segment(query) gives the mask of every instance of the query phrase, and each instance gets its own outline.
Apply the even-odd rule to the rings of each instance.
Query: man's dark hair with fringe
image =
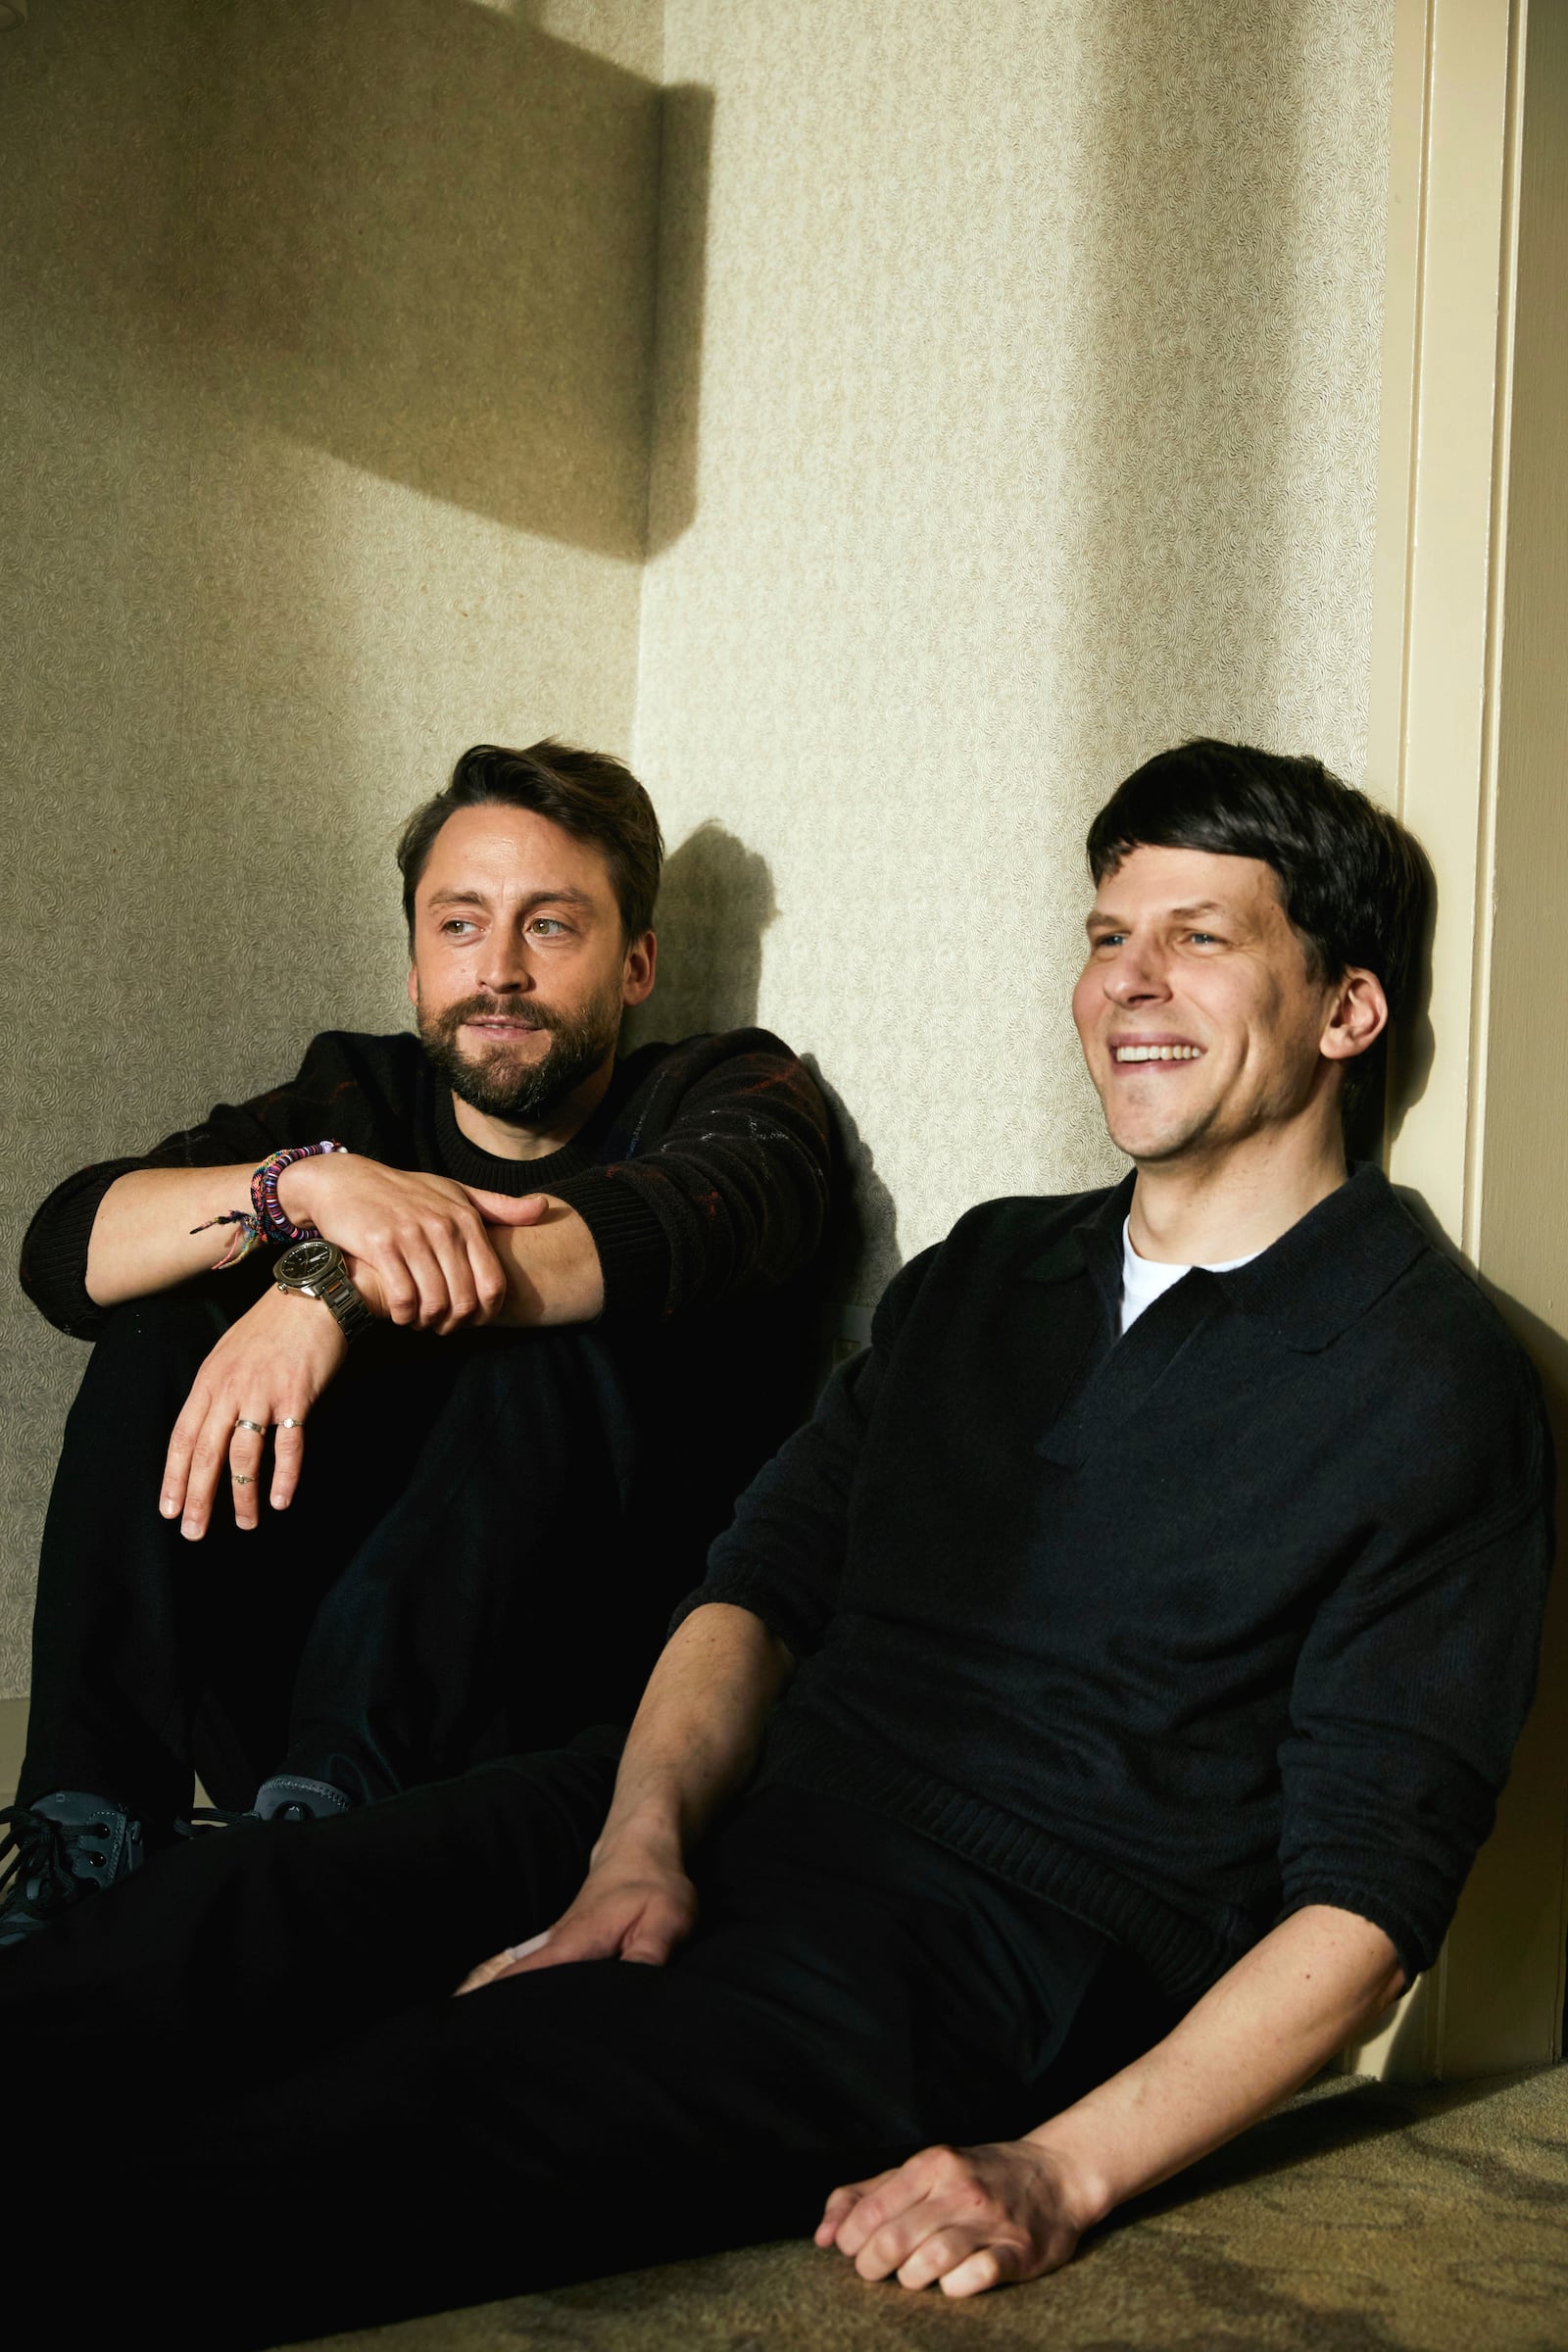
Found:
[[[1400,823],[1311,758],[1289,757],[1212,739],[1196,739],[1148,760],[1120,785],[1091,824],[1086,849],[1096,886],[1137,847],[1171,847],[1254,858],[1273,869],[1285,913],[1301,939],[1312,975],[1327,982],[1357,966],[1377,973],[1394,1018],[1406,1004],[1430,901],[1431,872],[1424,851]],[[1347,1092],[1362,1092],[1382,1058],[1377,1048],[1347,1068]]]
[[[603,852],[628,943],[651,929],[664,851],[660,826],[648,793],[625,764],[613,757],[544,739],[520,751],[480,744],[460,756],[447,788],[413,812],[400,837],[396,858],[403,876],[404,907],[412,945],[416,891],[437,834],[450,816],[460,809],[493,803],[532,810]]]

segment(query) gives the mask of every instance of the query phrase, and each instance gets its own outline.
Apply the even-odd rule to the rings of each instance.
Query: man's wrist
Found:
[[[335,1159],[348,1154],[318,1153],[292,1162],[277,1174],[275,1196],[284,1214],[295,1225],[319,1224],[314,1203],[319,1204],[333,1180],[330,1175],[323,1176]]]
[[[1020,2144],[1047,2160],[1059,2202],[1067,2219],[1080,2234],[1101,2223],[1122,2199],[1105,2165],[1091,2159],[1079,2142],[1081,2130],[1071,2108],[1026,2134]]]
[[[590,1855],[590,1869],[597,1870],[612,1866],[618,1870],[631,1863],[662,1872],[684,1873],[685,1859],[677,1808],[662,1801],[646,1801],[616,1819],[612,1810]]]

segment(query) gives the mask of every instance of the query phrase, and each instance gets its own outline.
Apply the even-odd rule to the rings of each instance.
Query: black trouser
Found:
[[[219,1804],[247,1806],[262,1779],[287,1768],[368,1800],[520,1749],[559,1745],[586,1722],[625,1718],[634,1707],[674,1601],[701,1578],[704,1545],[720,1521],[714,1504],[703,1526],[677,1500],[685,1467],[650,1444],[637,1364],[592,1330],[480,1333],[445,1339],[383,1328],[360,1341],[309,1418],[303,1478],[292,1507],[237,1532],[225,1476],[205,1540],[189,1544],[156,1507],[171,1431],[205,1354],[261,1285],[248,1267],[119,1308],[96,1345],[70,1418],[41,1548],[24,1803],[58,1788],[114,1799],[158,1829],[190,1805],[193,1767]]]
[[[745,1800],[695,1865],[703,1908],[695,1936],[664,1969],[610,1962],[546,1969],[455,2000],[451,1988],[472,1963],[549,1924],[576,1890],[609,1795],[613,1763],[585,1747],[514,1761],[329,1822],[218,1832],[179,1864],[162,1860],[0,1959],[0,2018],[12,2127],[0,2138],[6,2209],[24,2224],[32,2276],[70,2280],[74,2321],[157,2315],[161,2339],[210,2348],[268,2345],[814,2226],[827,2190],[930,2144],[1018,2134],[1148,2045],[1171,2020],[1145,1978],[1096,1931],[973,1870],[926,1839],[857,1806],[773,1788]]]

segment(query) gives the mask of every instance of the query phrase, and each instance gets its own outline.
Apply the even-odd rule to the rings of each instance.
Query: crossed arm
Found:
[[[545,1324],[592,1320],[604,1306],[601,1266],[588,1226],[566,1203],[539,1194],[520,1199],[470,1190],[447,1178],[389,1168],[359,1154],[331,1154],[295,1163],[281,1173],[278,1200],[293,1223],[315,1225],[346,1253],[351,1274],[373,1312],[397,1324],[446,1333],[487,1323]],[[240,1421],[275,1428],[270,1501],[285,1509],[299,1482],[308,1413],[344,1359],[347,1345],[329,1311],[314,1299],[270,1289],[221,1338],[204,1363],[173,1431],[161,1489],[161,1510],[194,1540],[205,1533],[224,1469],[244,1482],[233,1487],[235,1515],[241,1528],[257,1526],[264,1439]],[[172,1287],[214,1263],[225,1229],[190,1232],[248,1199],[251,1168],[137,1169],[118,1178],[98,1207],[88,1251],[87,1288],[96,1304],[109,1305]]]
[[[1169,2035],[1138,2061],[1019,2140],[964,2149],[926,2148],[878,2179],[842,2185],[829,2198],[815,2240],[848,2256],[860,2276],[962,2296],[1056,2269],[1070,2259],[1083,2232],[1127,2199],[1172,2175],[1266,2115],[1398,1993],[1402,1980],[1391,1940],[1374,1925],[1339,1908],[1312,1906],[1290,1916],[1230,1970]],[[611,1810],[583,1887],[564,1917],[542,1936],[476,1966],[459,1990],[466,1993],[505,1976],[593,1958],[661,1965],[696,1925],[697,1901],[682,1859],[718,1806],[749,1775],[765,1719],[793,1670],[788,1651],[749,1610],[715,1602],[695,1610],[664,1649],[629,1738]]]

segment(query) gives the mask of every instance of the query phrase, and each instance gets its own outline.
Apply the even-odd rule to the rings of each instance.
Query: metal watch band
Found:
[[[318,1241],[307,1241],[285,1251],[274,1266],[274,1280],[279,1291],[302,1293],[325,1305],[350,1343],[369,1329],[375,1319],[349,1275],[340,1251]]]

